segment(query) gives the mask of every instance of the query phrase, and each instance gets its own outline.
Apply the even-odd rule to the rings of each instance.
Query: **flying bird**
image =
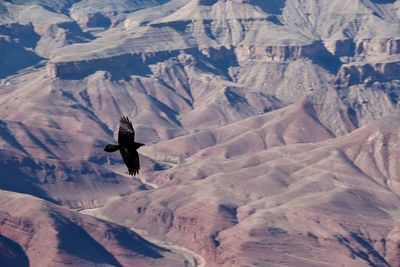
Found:
[[[137,149],[145,144],[140,143],[136,143],[134,140],[135,136],[135,132],[133,128],[132,124],[128,118],[128,117],[120,117],[120,123],[118,135],[118,144],[109,144],[105,147],[104,151],[109,152],[114,152],[119,150],[124,162],[127,166],[129,175],[134,175],[139,173],[140,166],[139,161],[139,155]]]

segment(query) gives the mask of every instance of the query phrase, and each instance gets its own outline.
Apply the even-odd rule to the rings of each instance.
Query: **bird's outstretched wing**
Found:
[[[118,141],[120,145],[127,147],[132,144],[134,143],[135,133],[132,124],[128,118],[129,117],[121,117],[120,119],[120,123],[118,135]]]
[[[134,150],[124,149],[120,149],[120,152],[125,164],[128,168],[128,171],[129,175],[134,175],[138,174],[140,169],[139,156],[138,152]]]

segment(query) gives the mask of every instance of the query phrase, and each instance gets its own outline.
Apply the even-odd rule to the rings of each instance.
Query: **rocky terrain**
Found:
[[[2,240],[2,260],[7,257],[8,266],[63,266],[67,265],[84,266],[128,266],[133,264],[137,266],[159,266],[164,264],[171,266],[184,265],[185,259],[170,250],[151,244],[134,232],[118,225],[89,216],[79,214],[30,196],[21,194],[1,191],[1,224],[0,228]],[[14,261],[16,265],[10,264]]]
[[[400,180],[398,167],[400,122],[398,107],[400,88],[400,2],[393,0],[272,0],[125,0],[109,1],[87,0],[8,0],[0,2],[0,169],[0,260],[8,266],[60,266],[71,264],[83,266],[348,266],[398,266],[400,257]],[[147,145],[139,150],[142,168],[139,177],[129,177],[119,154],[106,154],[102,148],[116,139],[119,119],[121,115],[129,116],[134,124],[137,141]],[[71,244],[82,243],[82,250],[76,251]],[[44,257],[37,257],[42,250],[50,251]]]

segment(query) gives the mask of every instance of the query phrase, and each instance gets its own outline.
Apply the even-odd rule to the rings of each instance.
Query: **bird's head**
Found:
[[[136,149],[140,148],[141,146],[145,146],[145,144],[139,143],[137,143],[135,142]]]

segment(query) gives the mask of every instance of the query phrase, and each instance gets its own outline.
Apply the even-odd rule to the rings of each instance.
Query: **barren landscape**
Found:
[[[400,0],[114,0],[4,0],[0,5],[0,266],[230,266],[400,266],[400,37]],[[106,144],[116,142],[120,116],[129,116],[136,131],[136,141],[147,145],[139,149],[141,168],[139,176],[130,177],[119,153],[109,154],[103,151]]]

